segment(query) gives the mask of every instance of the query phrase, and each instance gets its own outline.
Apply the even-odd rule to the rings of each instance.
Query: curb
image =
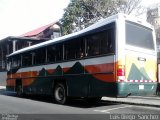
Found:
[[[6,86],[0,86],[0,89],[6,89]]]
[[[154,101],[150,100],[146,100],[146,101],[143,99],[128,98],[117,98],[103,97],[102,100],[105,101],[117,103],[127,104],[136,105],[143,106],[141,105],[145,106],[158,107],[160,107],[160,104],[159,104]],[[160,101],[160,100],[156,100],[159,101]]]

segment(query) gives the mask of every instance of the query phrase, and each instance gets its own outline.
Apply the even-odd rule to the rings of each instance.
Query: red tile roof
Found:
[[[54,22],[52,23],[51,23],[47,25],[41,27],[31,31],[21,35],[19,36],[23,37],[32,37],[37,35],[45,30],[56,23],[58,22]]]

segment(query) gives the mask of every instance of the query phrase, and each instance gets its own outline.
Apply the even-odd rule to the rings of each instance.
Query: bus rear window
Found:
[[[129,46],[130,45],[143,48],[147,49],[154,50],[154,45],[152,31],[151,29],[141,26],[140,25],[129,22],[126,22],[126,27],[125,25],[126,31],[126,42]]]

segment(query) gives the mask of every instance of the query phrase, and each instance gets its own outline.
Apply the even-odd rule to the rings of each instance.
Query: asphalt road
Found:
[[[73,100],[69,103],[66,105],[61,105],[55,104],[53,103],[51,98],[46,96],[30,96],[23,98],[19,98],[17,97],[13,94],[1,94],[0,97],[0,112],[2,115],[0,119],[2,118],[9,117],[6,115],[19,115],[18,117],[24,119],[25,116],[26,120],[29,119],[33,118],[37,120],[39,120],[39,118],[47,120],[45,119],[49,118],[47,119],[53,118],[56,120],[67,120],[65,119],[74,120],[103,120],[107,120],[107,117],[111,117],[109,118],[111,119],[115,117],[110,115],[114,114],[112,115],[121,114],[147,114],[151,114],[158,115],[160,112],[160,108],[154,107],[140,106],[124,104],[102,101],[98,103],[94,104],[88,103],[82,100]],[[160,119],[160,116],[158,116],[158,120]],[[10,116],[12,117],[16,117],[17,116]]]

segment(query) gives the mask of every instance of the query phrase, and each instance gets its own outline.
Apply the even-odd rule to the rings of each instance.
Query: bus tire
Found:
[[[61,104],[65,104],[67,101],[66,88],[64,84],[62,83],[57,83],[54,90],[54,99],[56,103]]]

